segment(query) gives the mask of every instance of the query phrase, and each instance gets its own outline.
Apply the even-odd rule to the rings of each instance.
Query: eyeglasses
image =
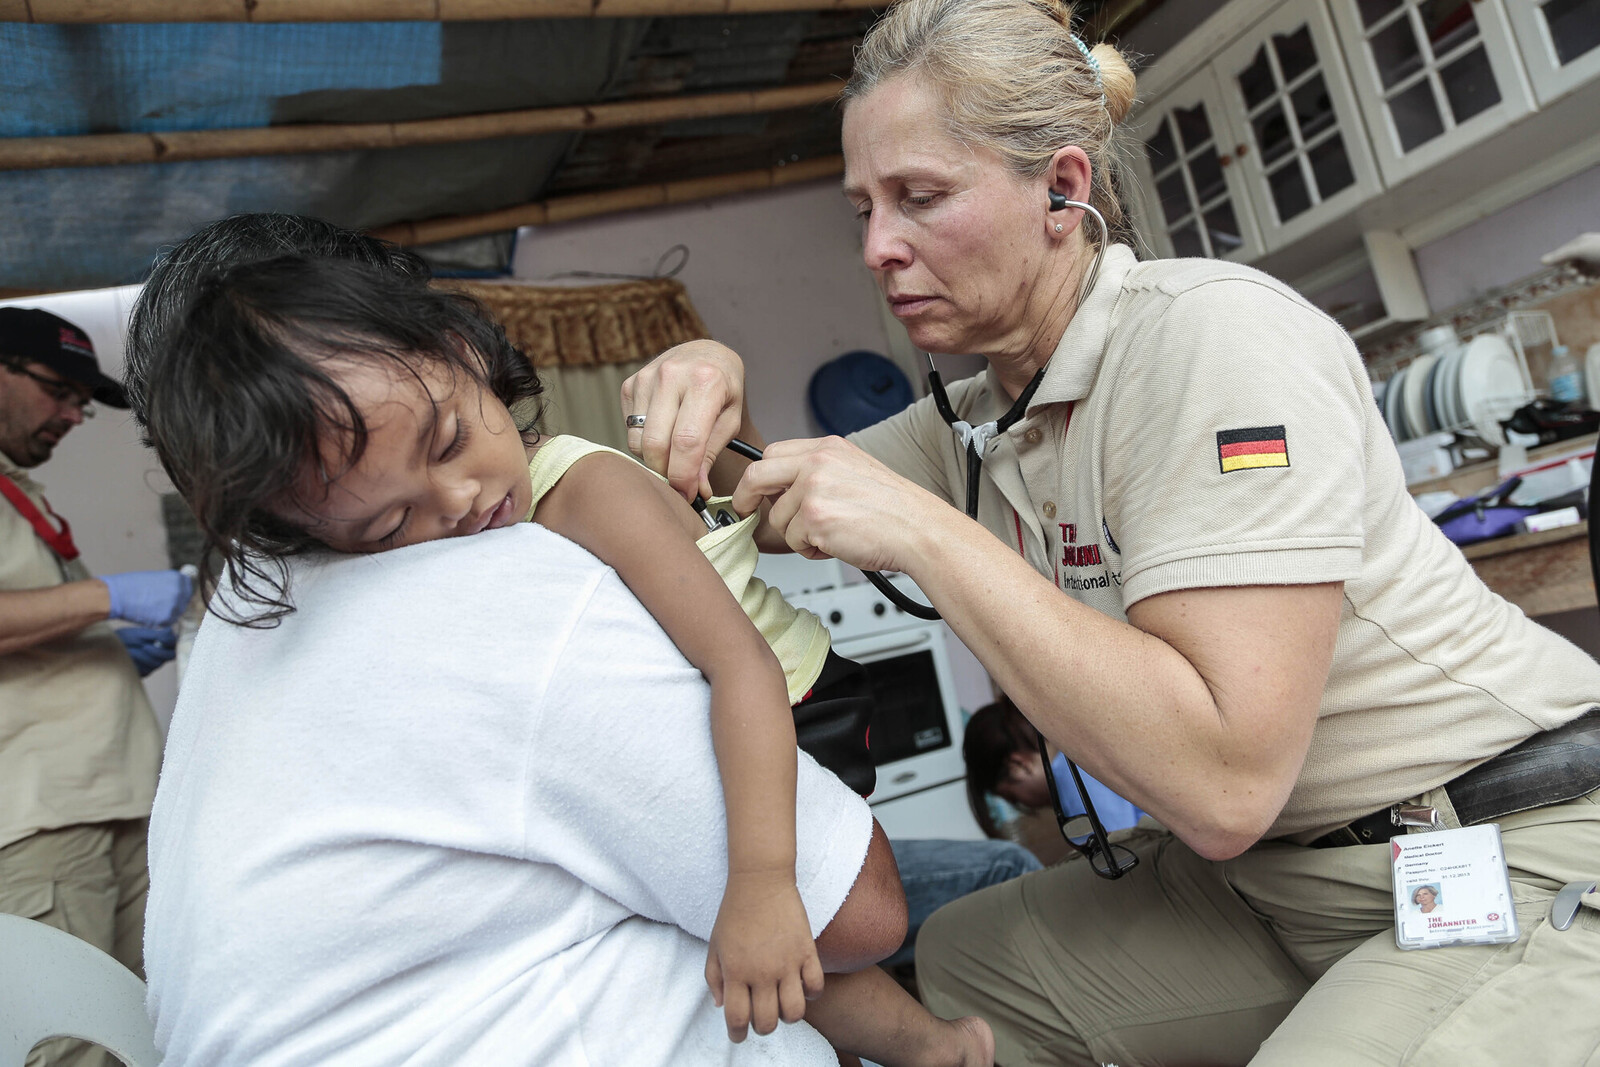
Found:
[[[96,412],[92,405],[92,397],[84,395],[81,388],[63,380],[43,376],[18,365],[5,364],[6,369],[12,372],[29,378],[40,385],[46,394],[59,405],[71,405],[76,407],[84,419],[94,418]]]
[[[1058,825],[1064,840],[1088,860],[1092,870],[1101,877],[1114,880],[1119,878],[1138,865],[1139,857],[1126,847],[1109,842],[1106,831],[1087,792],[1078,768],[1072,760],[1064,758],[1084,808],[1083,816],[1070,817],[1065,814],[1060,798],[1059,791],[1044,736],[1036,730],[1036,740]],[[1069,823],[1085,820],[1088,824],[1087,840],[1077,841],[1068,829]],[[1086,836],[1080,830],[1079,837]]]

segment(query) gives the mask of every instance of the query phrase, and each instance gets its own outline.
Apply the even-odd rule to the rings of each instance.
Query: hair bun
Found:
[[[1101,42],[1092,46],[1091,52],[1098,63],[1100,79],[1109,118],[1114,125],[1120,125],[1131,110],[1136,98],[1136,76],[1124,57],[1113,44]]]

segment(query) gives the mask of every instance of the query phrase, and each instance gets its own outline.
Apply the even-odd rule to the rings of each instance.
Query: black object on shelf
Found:
[[[1509,418],[1499,423],[1504,429],[1521,434],[1537,436],[1540,445],[1594,433],[1600,429],[1600,414],[1578,404],[1544,399],[1538,399],[1516,410]]]

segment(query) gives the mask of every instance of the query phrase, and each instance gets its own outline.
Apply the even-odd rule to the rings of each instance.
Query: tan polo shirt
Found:
[[[1070,597],[1121,620],[1129,604],[1158,593],[1196,587],[1345,582],[1345,596],[1332,667],[1305,767],[1270,836],[1310,837],[1441,784],[1537,732],[1569,721],[1600,700],[1600,664],[1492,593],[1407,494],[1398,457],[1376,407],[1359,355],[1344,330],[1288,287],[1251,268],[1203,259],[1137,261],[1130,248],[1115,245],[1107,253],[1099,279],[1060,341],[1025,418],[989,447],[983,467],[979,520]],[[853,439],[904,476],[962,506],[966,465],[955,438],[928,399]],[[949,386],[952,407],[970,423],[992,420],[1011,405],[991,371]]]
[[[134,665],[109,624],[100,621],[74,635],[0,656],[0,848],[42,830],[92,822],[149,816],[154,795],[161,745],[158,726]],[[21,590],[53,586],[91,576],[81,560],[61,562],[10,503],[0,497],[0,589]],[[42,510],[43,488],[1,455],[0,469]]]

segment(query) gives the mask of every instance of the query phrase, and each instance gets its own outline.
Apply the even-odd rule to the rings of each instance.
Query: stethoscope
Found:
[[[991,441],[1007,433],[1025,414],[1044,377],[1046,368],[1040,367],[1010,408],[997,419],[975,427],[956,416],[930,353],[925,353],[929,365],[928,382],[936,409],[953,431],[966,456],[965,513],[976,521],[983,454]],[[1091,869],[1102,878],[1117,879],[1137,865],[1138,857],[1126,848],[1111,844],[1075,762],[1063,754],[1090,826],[1089,842],[1081,843],[1071,837],[1044,735],[1035,728],[1036,742],[1058,826],[1063,838],[1090,861]],[[1087,219],[1092,217],[1099,227],[1100,243],[1078,294],[1077,308],[1094,288],[1109,239],[1108,229],[1102,214],[1089,203],[1071,200],[1054,190],[1048,190],[1049,211],[1080,208]],[[907,602],[897,589],[891,592],[884,585],[874,582],[898,606],[916,615],[914,602]],[[938,617],[936,612],[918,617]]]
[[[930,353],[925,353],[929,368],[928,381],[936,409],[954,432],[961,448],[966,452],[967,477],[965,511],[970,518],[976,519],[982,458],[990,442],[1004,434],[1024,416],[1045,375],[1045,366],[1038,370],[1006,413],[996,420],[974,426],[956,416]],[[1101,213],[1089,203],[1071,200],[1055,190],[1048,190],[1049,210],[1053,212],[1076,207],[1094,219],[1099,226],[1101,239],[1095,256],[1079,290],[1077,308],[1094,287],[1108,241],[1108,229]]]
[[[929,389],[939,414],[955,433],[960,446],[965,451],[967,472],[964,511],[976,521],[983,454],[990,442],[1004,434],[1023,417],[1045,374],[1045,367],[1039,369],[1007,412],[998,419],[976,426],[958,418],[951,406],[947,392],[930,353],[925,353],[929,368],[928,379]],[[1047,190],[1050,212],[1078,208],[1098,224],[1100,240],[1095,256],[1079,290],[1077,306],[1081,308],[1083,300],[1095,285],[1108,241],[1108,229],[1101,213],[1089,203],[1070,199],[1055,190]],[[887,576],[878,571],[862,571],[868,580],[897,608],[919,619],[933,621],[942,618],[936,609],[911,599],[892,584]],[[735,521],[729,514],[713,517],[702,499],[697,497],[694,506],[711,531]],[[762,460],[762,451],[735,437],[727,446],[732,452],[755,461]]]
[[[983,456],[990,442],[1009,431],[1025,414],[1044,377],[1046,368],[1041,367],[1002,417],[976,426],[957,417],[930,353],[925,353],[929,365],[928,384],[936,409],[955,434],[966,457],[965,514],[976,521]],[[1065,759],[1091,829],[1087,841],[1082,843],[1072,839],[1045,739],[1035,728],[1037,746],[1059,830],[1066,842],[1085,856],[1097,876],[1117,880],[1138,864],[1138,857],[1127,848],[1111,844],[1076,764],[1069,758]],[[1072,200],[1053,190],[1048,191],[1050,212],[1076,207],[1099,225],[1100,243],[1078,294],[1078,308],[1095,284],[1110,237],[1103,215],[1089,203]],[[893,586],[887,576],[878,571],[862,571],[869,581],[897,608],[921,620],[939,620],[942,616],[931,606],[918,603]],[[711,531],[735,522],[737,518],[725,512],[713,517],[702,499],[697,497],[693,504]],[[726,446],[737,454],[758,462],[763,451],[735,438]]]

